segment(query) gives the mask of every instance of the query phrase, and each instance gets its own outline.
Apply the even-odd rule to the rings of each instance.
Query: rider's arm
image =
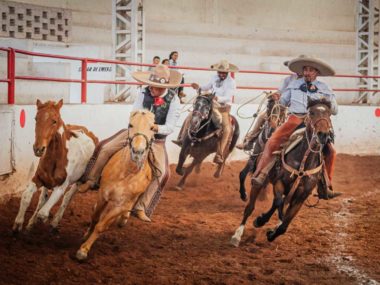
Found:
[[[291,89],[290,88],[286,88],[284,92],[281,95],[280,100],[280,104],[284,106],[289,106],[290,104],[291,93]]]
[[[320,93],[322,93],[326,98],[328,100],[331,102],[331,114],[333,115],[337,115],[338,111],[338,106],[337,101],[335,95],[332,90],[326,83],[318,82],[320,86],[321,87],[317,86],[320,88]]]
[[[144,109],[143,106],[144,95],[141,92],[135,99],[132,109],[133,110],[137,110]]]
[[[171,134],[174,130],[176,126],[176,124],[179,120],[180,114],[180,108],[181,108],[178,96],[174,96],[170,104],[165,124],[163,125],[158,125],[158,132],[156,133],[163,135],[167,135]]]

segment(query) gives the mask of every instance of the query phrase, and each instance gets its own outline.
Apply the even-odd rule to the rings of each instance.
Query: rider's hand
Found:
[[[151,129],[153,132],[157,133],[158,131],[158,125],[156,124],[154,124]]]
[[[191,83],[191,87],[196,90],[198,90],[200,88],[199,84],[195,83]]]
[[[271,93],[272,98],[277,101],[280,99],[281,95],[281,93],[280,92],[276,92],[272,94]]]

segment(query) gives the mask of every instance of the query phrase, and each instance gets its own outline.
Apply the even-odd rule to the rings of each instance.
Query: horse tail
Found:
[[[231,152],[235,146],[239,137],[240,133],[240,129],[239,124],[235,117],[231,115],[232,120],[234,125],[234,131],[230,146],[229,147],[229,151]]]

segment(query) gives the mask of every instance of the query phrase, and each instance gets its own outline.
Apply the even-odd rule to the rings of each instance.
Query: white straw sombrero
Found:
[[[236,65],[230,63],[226,60],[221,60],[221,61],[217,63],[210,66],[211,70],[213,70],[223,72],[238,72],[239,69],[238,68]]]
[[[289,69],[294,72],[301,75],[305,66],[309,66],[314,68],[318,70],[320,76],[333,76],[335,73],[334,69],[326,63],[319,59],[309,56],[304,56],[306,57],[301,57],[291,60],[288,64]]]
[[[181,83],[182,77],[181,73],[175,70],[171,70],[165,65],[160,64],[154,67],[152,71],[145,72],[141,71],[133,72],[132,75],[133,78],[138,81],[146,84],[153,87],[168,88],[173,88],[178,87]]]

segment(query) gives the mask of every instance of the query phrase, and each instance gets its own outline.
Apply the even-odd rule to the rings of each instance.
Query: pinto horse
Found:
[[[331,112],[331,103],[323,99],[319,100],[309,101],[308,106],[308,114],[305,120],[306,128],[302,136],[302,139],[296,146],[289,150],[282,149],[281,158],[269,173],[267,178],[263,185],[252,184],[249,203],[246,206],[241,224],[231,239],[231,244],[238,246],[244,231],[245,225],[247,220],[254,210],[256,199],[261,190],[265,188],[268,183],[274,184],[274,197],[271,209],[267,212],[257,217],[254,223],[254,227],[261,227],[267,223],[277,208],[281,222],[276,228],[267,231],[267,237],[268,241],[273,241],[280,235],[285,233],[289,225],[300,209],[304,202],[323,178],[323,148],[330,140],[330,132],[332,127],[330,118]],[[282,210],[287,206],[286,211]]]
[[[110,226],[116,222],[121,226],[126,223],[134,206],[138,199],[145,191],[153,179],[157,178],[160,175],[154,165],[155,158],[152,149],[152,145],[154,138],[154,114],[146,110],[139,110],[131,113],[128,130],[128,145],[113,155],[106,165],[102,173],[97,201],[94,208],[91,224],[84,237],[85,241],[77,252],[75,257],[79,260],[83,260],[87,258],[90,249],[100,234],[107,230]]]
[[[254,173],[256,169],[257,162],[264,149],[265,144],[276,128],[284,122],[286,113],[285,108],[279,104],[278,100],[274,100],[272,96],[269,95],[267,105],[267,118],[256,140],[250,153],[250,156],[245,166],[242,170],[239,175],[240,189],[239,187],[240,197],[243,201],[247,201],[247,196],[245,186],[245,180],[249,172],[250,173]]]
[[[183,176],[176,187],[179,190],[183,190],[182,189],[187,177],[192,171],[194,167],[199,171],[201,163],[208,155],[217,151],[218,142],[221,138],[220,131],[214,124],[212,121],[212,112],[213,104],[212,104],[215,94],[206,94],[197,96],[196,100],[195,100],[189,126],[187,131],[187,135],[184,136],[180,154],[176,169],[176,173]],[[239,136],[240,131],[238,122],[234,116],[230,115],[233,127],[233,131],[231,140],[227,150],[224,156],[225,159],[223,164],[219,164],[215,173],[214,172],[214,177],[220,177],[224,167],[225,161],[235,146]],[[188,167],[184,168],[183,165],[188,155],[192,156],[194,158],[192,162]]]
[[[57,103],[50,101],[43,103],[38,100],[36,101],[37,109],[35,133],[35,142],[33,146],[34,154],[38,157],[40,157],[38,166],[34,176],[22,195],[19,210],[13,226],[13,232],[21,231],[23,226],[25,213],[30,204],[33,195],[38,189],[42,189],[40,195],[37,207],[27,226],[27,230],[31,229],[38,219],[47,222],[51,208],[55,205],[66,191],[59,209],[52,220],[51,225],[54,229],[57,228],[60,221],[66,208],[77,188],[77,182],[85,171],[86,166],[92,155],[98,140],[92,132],[88,131],[85,127],[72,125],[65,125],[60,115],[60,110],[63,104],[63,99]],[[48,189],[53,189],[52,193],[48,199]]]

